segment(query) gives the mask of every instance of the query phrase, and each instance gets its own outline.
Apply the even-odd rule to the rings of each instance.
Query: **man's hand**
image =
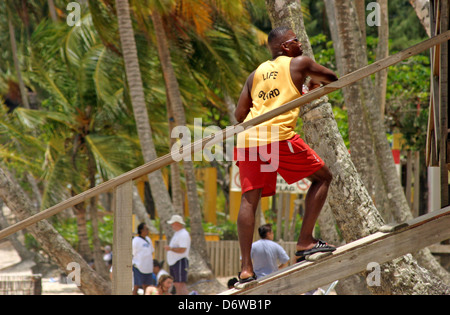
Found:
[[[311,78],[308,84],[308,88],[310,92],[311,91],[315,89],[320,87],[321,85],[321,83],[320,82],[315,80]]]

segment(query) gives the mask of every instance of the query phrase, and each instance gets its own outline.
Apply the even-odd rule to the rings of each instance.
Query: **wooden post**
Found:
[[[412,203],[411,205],[412,188],[411,190],[412,184],[413,162],[412,159],[412,151],[408,149],[407,154],[407,162],[406,181],[406,194],[406,198],[409,206],[411,209]]]
[[[291,196],[293,196],[289,193],[286,193],[285,196],[283,205],[284,207],[284,223],[283,240],[288,241],[290,241],[288,233],[289,232],[290,214]]]
[[[448,47],[448,42],[446,41],[440,45],[440,53],[439,92],[439,106],[440,129],[439,131],[441,135],[439,157],[441,172],[441,208],[449,205],[450,198],[449,196],[448,173],[447,162],[448,138],[448,128],[449,130],[448,111],[448,68],[449,64]],[[449,29],[449,5],[448,1],[440,1],[440,30],[442,34]]]
[[[133,185],[132,181],[129,181],[117,187],[114,191],[114,215],[113,248],[113,295],[131,295],[132,291],[132,185]]]
[[[421,152],[418,151],[414,152],[414,196],[413,200],[412,213],[414,217],[416,217],[420,216],[420,188],[420,165],[420,153]]]
[[[277,209],[277,224],[276,241],[280,241],[281,239],[283,213],[283,209],[284,193],[280,192],[279,194],[278,192]]]

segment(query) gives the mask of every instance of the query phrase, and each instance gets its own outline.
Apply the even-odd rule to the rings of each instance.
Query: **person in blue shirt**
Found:
[[[271,224],[267,224],[259,227],[258,230],[261,239],[252,244],[251,255],[256,276],[259,279],[276,271],[287,266],[289,262],[289,257],[284,249],[280,245],[273,241],[274,237]]]

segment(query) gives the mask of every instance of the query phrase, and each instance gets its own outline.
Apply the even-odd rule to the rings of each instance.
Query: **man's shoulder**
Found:
[[[184,228],[176,232],[176,235],[179,237],[189,237],[190,239],[190,235],[188,231]]]
[[[291,61],[291,65],[293,62],[295,65],[304,66],[309,65],[315,62],[313,59],[307,56],[301,55],[302,56],[293,57]]]

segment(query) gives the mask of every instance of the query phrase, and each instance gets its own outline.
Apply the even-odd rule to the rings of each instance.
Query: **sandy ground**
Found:
[[[0,243],[0,276],[5,275],[32,275],[31,267],[35,266],[33,261],[27,261],[22,262],[19,256],[8,240]],[[43,295],[82,295],[79,289],[73,284],[60,284],[59,273],[55,273],[52,277],[42,278],[42,285]],[[230,277],[223,278],[218,278],[219,283],[220,281],[225,287]]]
[[[34,262],[30,261],[22,261],[12,245],[7,241],[0,243],[0,276],[5,275],[32,275],[31,267],[34,266]],[[56,272],[52,277],[42,279],[42,294],[45,295],[83,295],[82,294],[75,284],[63,284],[59,283],[59,276]]]

